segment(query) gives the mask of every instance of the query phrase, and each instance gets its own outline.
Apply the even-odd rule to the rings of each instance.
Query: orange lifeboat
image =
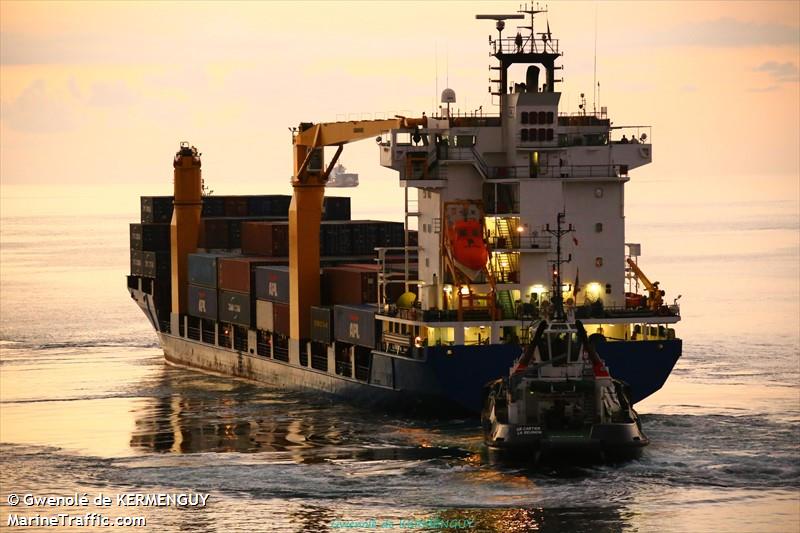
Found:
[[[452,248],[453,258],[459,263],[471,270],[479,271],[485,267],[488,261],[489,254],[484,241],[482,233],[483,229],[479,220],[469,219],[457,221],[449,228],[449,238]]]

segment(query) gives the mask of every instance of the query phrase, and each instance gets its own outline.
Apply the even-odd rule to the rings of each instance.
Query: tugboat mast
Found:
[[[572,261],[571,253],[566,260],[562,260],[561,249],[561,236],[575,231],[571,223],[566,229],[562,229],[562,223],[565,217],[565,212],[559,212],[557,216],[557,224],[556,229],[551,229],[548,223],[546,226],[545,231],[556,237],[556,259],[552,261],[553,265],[552,276],[553,290],[553,295],[551,299],[554,307],[553,312],[553,319],[558,320],[565,320],[566,317],[563,305],[561,265]]]

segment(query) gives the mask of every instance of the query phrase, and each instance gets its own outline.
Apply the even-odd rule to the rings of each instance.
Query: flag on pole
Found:
[[[576,274],[575,278],[573,294],[576,295],[580,292],[579,273],[579,268],[576,268]]]
[[[572,239],[575,246],[578,246],[579,243],[577,238],[573,236]]]

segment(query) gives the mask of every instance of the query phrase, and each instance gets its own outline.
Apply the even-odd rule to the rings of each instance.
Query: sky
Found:
[[[291,140],[288,128],[301,123],[431,112],[446,85],[456,90],[459,110],[494,109],[487,90],[490,71],[487,36],[495,33],[492,21],[474,20],[477,13],[515,12],[520,2],[176,2],[28,2],[0,0],[0,194],[5,215],[31,208],[26,187],[47,187],[55,198],[90,186],[124,191],[116,199],[135,212],[136,194],[170,194],[173,155],[180,141],[191,141],[203,154],[204,179],[217,194],[290,192]],[[596,42],[596,72],[600,88],[597,106],[606,106],[614,125],[652,125],[653,164],[635,171],[628,197],[643,201],[698,201],[797,200],[800,169],[800,2],[550,2],[547,22],[563,53],[562,111],[577,111],[580,93],[592,94]],[[377,149],[371,140],[346,147],[341,162],[361,176],[362,187],[352,193],[357,203],[401,194],[394,173],[379,166]]]

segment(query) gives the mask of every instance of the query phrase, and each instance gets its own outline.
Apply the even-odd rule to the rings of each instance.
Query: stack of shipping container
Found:
[[[218,260],[225,254],[199,253],[188,255],[188,315],[196,319],[191,326],[199,329],[199,337],[205,342],[212,344],[216,342],[215,335],[215,325],[219,318],[218,271]],[[225,332],[220,332],[221,338]]]
[[[364,221],[322,221],[320,233],[320,257],[374,257],[376,247],[404,247],[404,230],[402,222]],[[265,255],[275,257],[287,257],[289,252],[288,221],[242,221],[239,244],[243,253]],[[215,246],[206,246],[207,249]]]
[[[159,321],[167,321],[171,304],[170,227],[172,212],[172,197],[141,197],[140,222],[130,224],[130,268],[132,276],[137,276],[143,279],[143,289],[152,295]]]
[[[255,295],[257,339],[259,354],[267,356],[271,345],[273,352],[273,357],[280,360],[288,361],[288,338],[290,333],[289,318],[289,270],[287,266],[277,265],[255,267]]]
[[[291,197],[286,195],[265,195],[261,196],[212,196],[203,198],[203,206],[199,247],[209,250],[243,249],[243,225],[248,222],[257,221],[282,221],[285,225],[288,215]],[[348,221],[350,217],[350,197],[325,197],[323,207],[323,221]]]
[[[288,213],[291,197],[287,195],[217,196],[203,198],[199,251],[188,256],[188,334],[191,338],[241,351],[248,350],[248,330],[255,330],[256,350],[259,355],[287,361],[289,329]],[[363,379],[368,369],[368,354],[376,345],[375,305],[378,301],[378,268],[374,260],[376,247],[402,247],[404,243],[403,223],[350,219],[350,198],[326,196],[320,236],[322,306],[311,308],[311,368],[328,372],[327,346],[337,340],[335,356],[337,374]],[[130,226],[131,276],[155,281],[159,320],[168,320],[171,305],[170,232],[173,204],[171,196],[141,197],[141,222]],[[393,303],[405,289],[401,283],[386,286],[387,300]],[[301,364],[308,366],[307,354],[301,349]],[[396,270],[403,270],[397,261],[391,266]],[[414,258],[412,269],[417,270]]]
[[[272,262],[267,258],[233,256],[218,258],[219,321],[230,328],[233,335],[233,347],[238,350],[247,350],[247,331],[256,327],[256,308],[255,304],[256,268],[263,265],[268,265]]]

